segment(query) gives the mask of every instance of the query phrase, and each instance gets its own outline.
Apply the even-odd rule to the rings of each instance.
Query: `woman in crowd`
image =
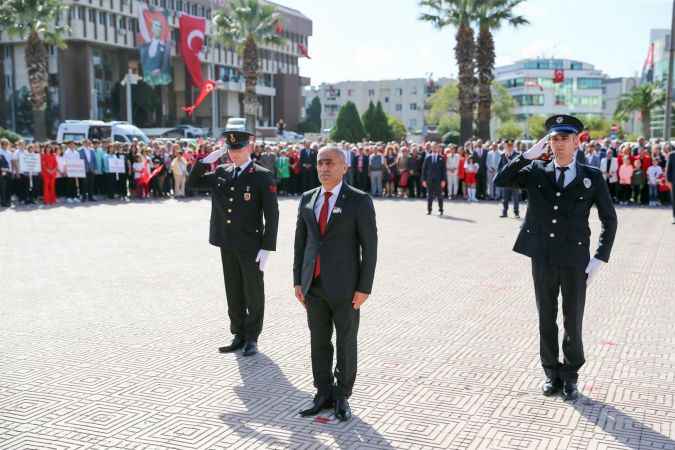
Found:
[[[384,197],[395,197],[397,192],[396,184],[398,176],[397,165],[398,144],[392,144],[387,146],[385,152],[385,161],[383,177],[385,183],[384,192]]]
[[[174,183],[174,197],[185,197],[185,185],[188,172],[188,163],[184,156],[183,150],[176,144],[174,144],[173,149],[174,157],[170,165]]]
[[[58,165],[56,153],[56,145],[47,145],[45,148],[41,156],[41,170],[43,185],[43,200],[45,205],[51,205],[56,204],[56,181],[58,169]]]
[[[395,164],[396,170],[398,174],[398,178],[396,185],[398,190],[397,195],[398,198],[408,198],[408,189],[409,179],[410,173],[408,168],[409,154],[409,150],[407,146],[403,145],[401,148],[401,152],[397,155]]]

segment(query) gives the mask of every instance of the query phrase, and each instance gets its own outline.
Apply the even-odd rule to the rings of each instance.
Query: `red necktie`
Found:
[[[325,235],[328,219],[329,204],[329,200],[332,195],[332,192],[324,192],[324,201],[320,212],[319,219],[319,228],[321,236]],[[314,274],[314,278],[318,278],[320,274],[321,270],[320,265],[320,255],[317,255],[315,263]]]

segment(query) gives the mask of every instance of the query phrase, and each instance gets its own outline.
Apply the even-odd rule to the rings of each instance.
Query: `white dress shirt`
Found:
[[[563,187],[567,187],[576,177],[576,162],[574,159],[568,166],[562,166],[558,164],[557,160],[554,160],[555,172],[555,180],[557,184],[561,171],[558,169],[561,167],[567,167],[567,170],[565,172],[565,176],[564,183]]]
[[[237,175],[237,179],[245,171],[247,167],[251,164],[252,160],[250,158],[240,166],[235,166],[235,171],[237,167],[240,169]]]
[[[342,186],[342,181],[329,191],[333,194],[329,197],[328,213],[327,220],[330,220],[331,215],[339,194]],[[325,196],[325,190],[323,185],[320,190],[319,196],[314,207],[315,216],[318,224],[319,220],[320,214],[324,202]]]

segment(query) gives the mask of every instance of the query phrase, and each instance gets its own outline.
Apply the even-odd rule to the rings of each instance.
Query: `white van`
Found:
[[[135,139],[146,144],[149,143],[149,139],[140,129],[133,125],[123,122],[107,122],[92,120],[67,120],[60,124],[57,133],[57,142],[61,143],[69,141],[79,142],[87,139],[91,140],[95,139],[100,140],[112,139],[113,142],[126,143],[130,143]]]

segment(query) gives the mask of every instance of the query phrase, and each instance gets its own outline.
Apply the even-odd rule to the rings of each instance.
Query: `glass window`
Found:
[[[410,110],[415,111],[417,110],[417,104],[415,103],[411,103],[410,106]]]
[[[106,25],[107,21],[107,15],[105,12],[101,11],[99,14],[99,23],[102,25]]]
[[[582,63],[578,62],[572,62],[570,68],[572,70],[582,70],[583,66],[582,67]]]
[[[602,79],[598,78],[583,78],[581,77],[577,79],[577,89],[602,89]]]
[[[537,64],[536,68],[539,69],[550,69],[551,67],[551,61],[547,60],[539,60],[538,62],[537,60]]]
[[[96,10],[92,9],[90,9],[89,12],[89,16],[90,22],[96,23]]]
[[[375,90],[373,89],[369,89],[368,91],[368,95],[370,96],[374,96],[375,94]]]
[[[564,67],[563,61],[561,60],[559,60],[555,59],[557,60],[552,60],[552,68],[555,69],[563,69]]]
[[[402,104],[396,104],[395,109],[397,111],[402,111]]]

